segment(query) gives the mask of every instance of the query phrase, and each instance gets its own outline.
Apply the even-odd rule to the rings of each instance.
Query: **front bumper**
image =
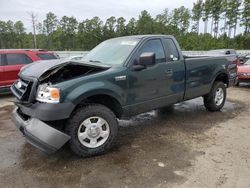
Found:
[[[39,120],[35,118],[31,118],[25,119],[19,112],[17,108],[12,112],[12,119],[16,126],[23,134],[29,143],[41,150],[47,153],[52,153],[56,151],[62,147],[70,138],[70,136],[58,130]]]
[[[65,119],[69,118],[72,112],[75,107],[75,105],[71,103],[58,103],[54,104],[46,103],[38,103],[40,102],[32,103],[25,105],[17,102],[14,104],[20,108],[21,112],[28,116],[38,119],[42,121],[53,121]]]

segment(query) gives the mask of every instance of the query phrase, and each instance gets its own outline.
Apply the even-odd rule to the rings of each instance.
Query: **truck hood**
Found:
[[[87,70],[92,69],[105,70],[110,68],[112,66],[100,63],[93,63],[78,61],[66,60],[62,60],[58,59],[60,60],[47,60],[37,61],[28,65],[24,66],[21,70],[19,74],[19,76],[30,77],[36,78],[40,80],[40,81],[43,80],[49,76],[56,73],[57,72],[67,66],[69,66],[71,67],[79,70],[79,68],[85,69],[90,68]]]
[[[243,66],[238,66],[238,72],[245,73],[250,73],[250,65],[241,65]]]

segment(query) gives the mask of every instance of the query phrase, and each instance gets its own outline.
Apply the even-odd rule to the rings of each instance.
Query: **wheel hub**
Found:
[[[90,128],[88,128],[87,132],[88,136],[94,138],[99,136],[100,134],[100,128],[99,128],[95,125],[91,126]]]
[[[81,144],[89,148],[95,148],[100,146],[104,144],[107,140],[110,134],[110,130],[109,125],[106,120],[101,117],[97,116],[93,116],[86,119],[82,122],[78,129],[78,138]]]
[[[217,106],[221,105],[224,99],[224,92],[222,88],[218,88],[216,91],[215,96],[215,101],[216,105],[219,105]]]

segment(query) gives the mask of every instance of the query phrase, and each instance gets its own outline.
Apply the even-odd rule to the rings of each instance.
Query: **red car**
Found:
[[[9,91],[9,87],[18,79],[18,74],[22,66],[33,62],[39,60],[57,59],[57,57],[54,53],[43,50],[13,50],[9,49],[3,50],[0,49],[0,93],[8,92]]]
[[[238,80],[236,85],[239,86],[239,83],[243,82],[248,83],[250,83],[250,58],[245,64],[238,66],[237,75],[238,73]]]

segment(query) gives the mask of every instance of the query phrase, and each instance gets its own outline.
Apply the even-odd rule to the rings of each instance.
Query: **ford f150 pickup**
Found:
[[[204,100],[204,105],[208,111],[219,111],[224,105],[226,98],[226,88],[233,84],[236,79],[230,76],[228,67],[229,63],[225,58],[213,57],[184,58],[177,42],[173,36],[161,35],[145,35],[141,36],[130,36],[111,39],[103,42],[88,53],[81,61],[65,60],[53,60],[49,62],[43,61],[24,66],[19,74],[19,80],[14,83],[11,89],[16,98],[16,108],[11,115],[16,126],[31,144],[48,153],[54,152],[68,142],[73,152],[83,157],[104,153],[112,147],[117,137],[118,127],[118,119],[127,118],[137,114],[160,108],[167,107],[176,103],[202,96]]]

